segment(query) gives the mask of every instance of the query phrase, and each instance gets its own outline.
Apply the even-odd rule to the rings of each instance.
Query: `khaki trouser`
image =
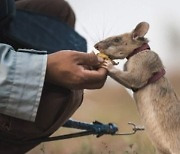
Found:
[[[56,86],[45,83],[43,90],[37,115],[35,122],[26,121],[1,114],[0,115],[0,154],[21,154],[25,153],[33,148],[40,143],[30,144],[25,144],[19,145],[6,142],[2,138],[10,140],[26,140],[38,138],[51,135],[55,131],[67,121],[77,109],[81,105],[83,97],[83,90],[71,90]],[[50,16],[55,16],[66,22],[73,27],[75,21],[75,17],[73,12],[69,5],[65,1],[61,0],[17,0],[16,3],[17,8],[34,11],[35,12],[39,12],[43,14],[46,14]]]

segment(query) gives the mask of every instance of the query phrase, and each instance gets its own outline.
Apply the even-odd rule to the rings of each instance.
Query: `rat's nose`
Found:
[[[93,46],[98,50],[99,50],[99,44],[98,43]]]

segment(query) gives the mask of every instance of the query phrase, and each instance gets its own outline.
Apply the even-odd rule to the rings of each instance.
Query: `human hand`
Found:
[[[104,85],[107,75],[107,70],[103,68],[99,68],[100,64],[97,57],[94,53],[84,53],[76,51],[66,50],[64,50],[51,54],[48,55],[47,68],[46,74],[45,81],[61,86],[68,88],[75,89],[96,89],[100,88]]]

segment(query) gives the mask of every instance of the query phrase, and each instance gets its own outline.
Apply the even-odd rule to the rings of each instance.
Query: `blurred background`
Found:
[[[174,0],[169,1],[159,0],[152,0],[150,1],[144,0],[77,0],[67,0],[75,11],[77,20],[76,25],[76,30],[87,39],[88,45],[88,52],[91,52],[95,43],[109,36],[122,34],[123,33],[132,31],[139,22],[144,21],[148,22],[150,25],[150,29],[146,36],[150,41],[150,45],[151,49],[158,53],[164,64],[167,72],[166,75],[169,79],[178,95],[180,94],[180,16],[180,0]],[[92,122],[96,120],[106,123],[112,122],[118,125],[120,133],[121,132],[131,131],[131,127],[126,124],[129,122],[133,122],[142,126],[141,120],[138,114],[135,103],[131,95],[131,92],[127,90],[119,84],[111,79],[108,78],[106,83],[102,89],[98,90],[85,90],[84,100],[82,105],[73,116],[73,119],[86,122]],[[148,138],[146,132],[139,132],[132,136],[120,136],[116,137],[112,136],[105,136],[98,138],[91,136],[54,142],[44,143],[27,153],[30,154],[98,154],[154,154],[155,150]],[[72,130],[61,128],[54,135],[73,132],[76,130]],[[118,66],[121,70],[125,61],[121,60]]]

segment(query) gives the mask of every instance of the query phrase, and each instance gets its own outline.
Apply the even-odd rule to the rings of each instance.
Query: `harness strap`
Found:
[[[166,72],[164,68],[162,69],[158,72],[153,73],[152,77],[150,78],[149,79],[147,83],[143,86],[139,88],[132,88],[132,90],[133,92],[137,92],[138,90],[143,88],[147,86],[148,84],[156,82],[158,80],[165,75]]]
[[[150,46],[146,43],[144,43],[141,47],[137,48],[126,57],[128,61],[132,56],[133,56],[138,53],[144,50],[148,50],[146,51],[150,50]]]
[[[161,77],[165,75],[165,73],[166,73],[164,68],[163,67],[160,71],[153,73],[153,74],[149,79],[145,85],[139,88],[131,88],[133,92],[137,92],[139,89],[143,88],[148,85],[148,84],[153,83],[160,79]],[[136,54],[145,50],[148,51],[150,51],[150,46],[146,43],[144,43],[141,47],[137,48],[131,53],[126,57],[128,61],[132,56],[134,56]]]

